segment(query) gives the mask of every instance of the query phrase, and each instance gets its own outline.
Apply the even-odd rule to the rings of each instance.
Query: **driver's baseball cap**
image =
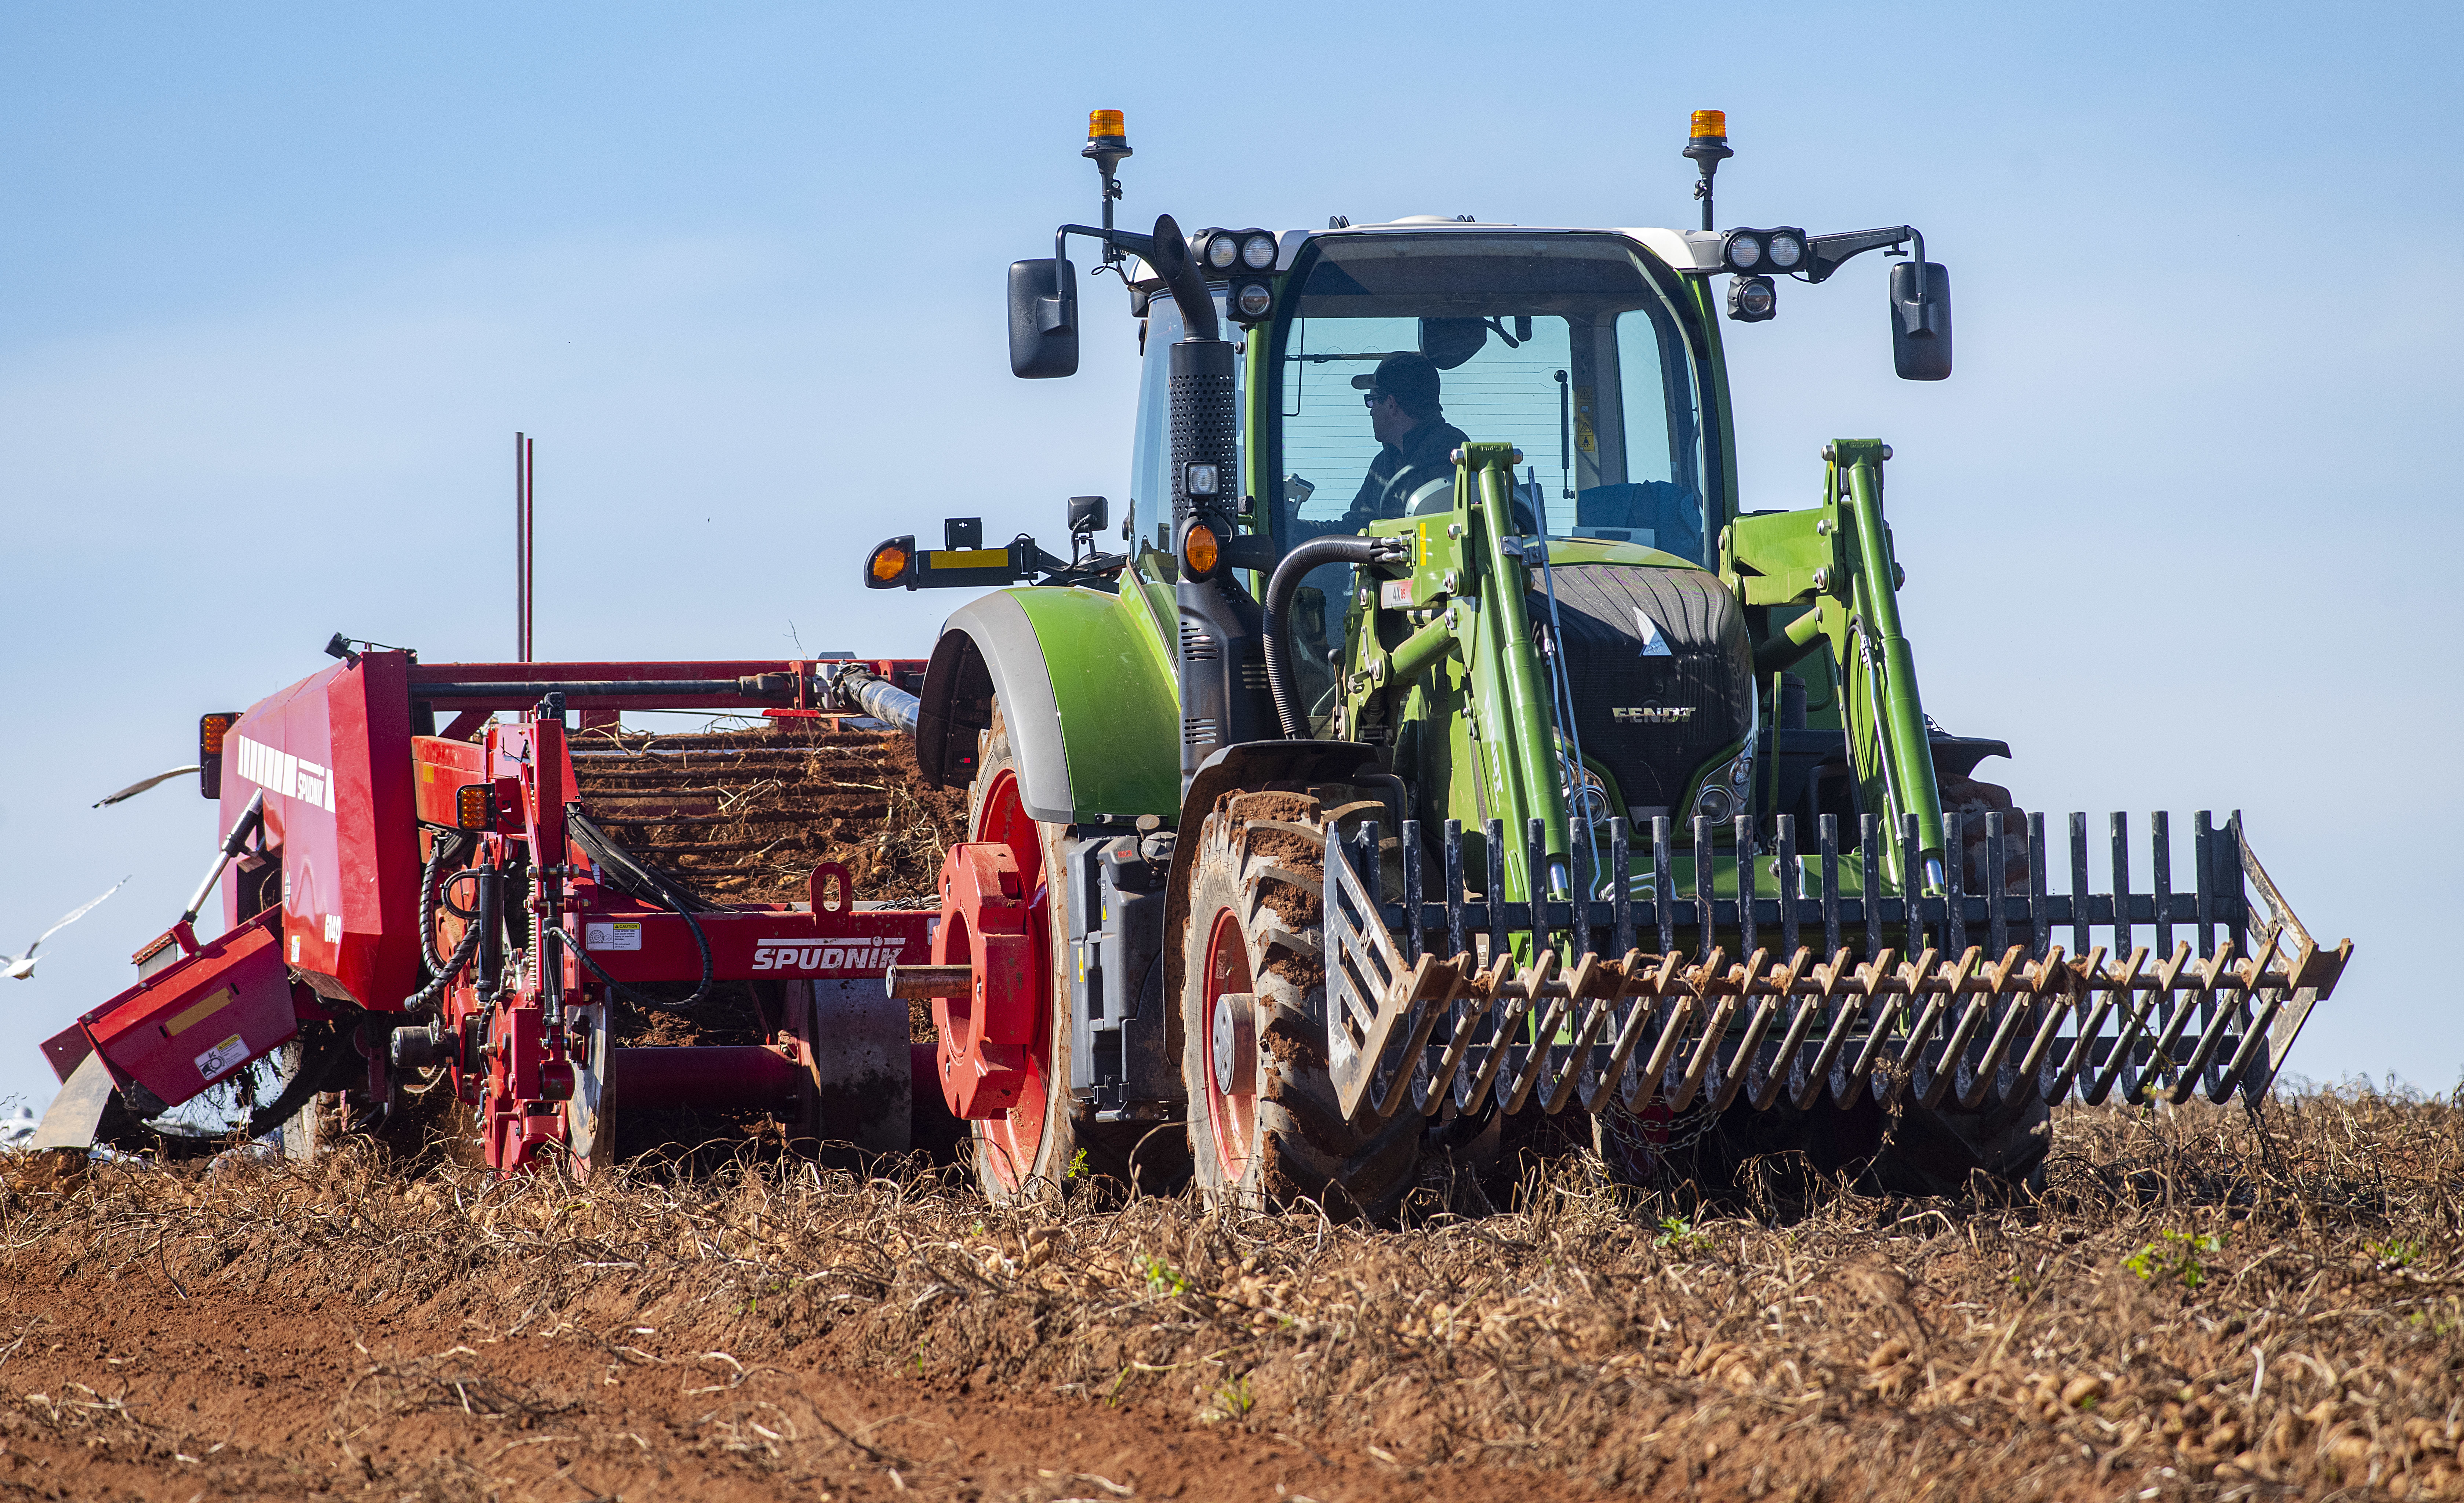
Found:
[[[1425,356],[1416,352],[1402,352],[1388,356],[1379,362],[1373,375],[1353,377],[1353,383],[1358,389],[1384,392],[1397,398],[1408,407],[1433,408],[1440,403],[1441,379],[1437,366]]]

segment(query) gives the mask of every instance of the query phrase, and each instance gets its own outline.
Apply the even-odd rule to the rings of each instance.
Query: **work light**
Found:
[[[1774,316],[1776,297],[1773,281],[1767,275],[1741,275],[1733,278],[1729,290],[1727,315],[1733,320],[1745,322],[1765,321]]]
[[[1191,499],[1212,498],[1221,494],[1221,467],[1214,462],[1193,461],[1184,465],[1184,494]]]
[[[1721,245],[1724,270],[1742,272],[1769,270],[1789,273],[1803,267],[1807,259],[1807,236],[1802,229],[1789,226],[1765,229],[1740,228],[1726,231]]]
[[[1205,264],[1213,271],[1228,272],[1241,257],[1240,236],[1232,232],[1217,229],[1205,231],[1201,241],[1201,255]]]
[[[1267,284],[1261,282],[1249,282],[1239,285],[1233,299],[1235,311],[1244,320],[1257,320],[1265,316],[1272,307],[1272,294]]]
[[[1266,271],[1274,265],[1277,257],[1277,245],[1275,237],[1270,233],[1262,230],[1245,232],[1241,243],[1241,260],[1251,271]]]

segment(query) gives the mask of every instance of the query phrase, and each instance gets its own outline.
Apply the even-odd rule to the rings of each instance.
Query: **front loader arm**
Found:
[[[1804,511],[1736,519],[1728,531],[1720,562],[1722,576],[1748,607],[1810,607],[1755,648],[1757,673],[1772,674],[1819,645],[1837,667],[1850,761],[1863,810],[1882,817],[1891,838],[1882,842],[1881,867],[1896,886],[1910,886],[1899,835],[1911,814],[1917,824],[1923,887],[1943,886],[1945,845],[1941,801],[1910,645],[1902,630],[1896,598],[1900,577],[1882,508],[1882,471],[1888,447],[1875,440],[1841,440],[1826,448],[1825,494],[1821,506]]]

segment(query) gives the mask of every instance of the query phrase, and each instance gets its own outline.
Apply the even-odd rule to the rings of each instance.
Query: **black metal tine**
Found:
[[[1825,937],[1824,956],[1836,956],[1840,948],[1841,938],[1840,900],[1838,879],[1838,822],[1837,814],[1826,813],[1819,816],[1817,823],[1821,864],[1821,902]]]
[[[1614,943],[1617,954],[1620,959],[1634,950],[1636,939],[1631,892],[1630,827],[1627,818],[1617,817],[1610,821],[1610,854]]]
[[[1903,913],[1907,923],[1911,950],[1922,949],[1924,867],[1917,816],[1911,813],[1903,817],[1902,847]]]
[[[2244,885],[2242,815],[2236,809],[2228,817],[2229,845],[2219,859],[2222,871],[2221,886],[2225,895],[2226,922],[2237,954],[2249,954],[2247,894]]]
[[[2114,932],[2113,952],[2117,958],[2126,958],[2134,948],[2133,925],[2130,909],[2129,854],[2126,835],[2127,817],[2125,813],[2117,812],[2109,814],[2110,861],[2114,913]]]
[[[1529,928],[1535,961],[1540,949],[1550,947],[1553,931],[1548,921],[1549,884],[1548,881],[1547,826],[1545,820],[1535,817],[1527,820],[1526,850],[1528,882],[1530,889]],[[1536,1012],[1541,1004],[1535,999],[1533,1005]]]
[[[1712,895],[1711,875],[1713,868],[1709,817],[1697,815],[1693,819],[1695,894],[1697,916],[1700,926],[1700,955],[1706,962],[1713,947],[1715,923],[1715,904]]]
[[[2072,908],[2073,952],[2085,957],[2091,950],[2091,927],[2086,906],[2089,885],[2086,825],[2083,812],[2072,812],[2069,817],[2071,870],[2070,893]]]
[[[1753,864],[1753,826],[1750,817],[1741,814],[1734,817],[1732,830],[1733,847],[1732,852],[1737,890],[1741,937],[1740,955],[1749,957],[1756,947],[1756,882]]]
[[[1882,870],[1879,817],[1871,813],[1860,813],[1859,817],[1859,850],[1862,865],[1862,910],[1867,931],[1866,953],[1870,956],[1879,955],[1883,946],[1879,898]]]
[[[2160,956],[2170,958],[2174,945],[2171,918],[2171,871],[2168,812],[2156,811],[2151,814],[2151,882],[2154,896],[2157,951]]]
[[[1406,818],[1400,823],[1403,882],[1402,908],[1404,912],[1406,942],[1403,958],[1407,964],[1417,963],[1423,949],[1422,877],[1419,820]]]
[[[1655,816],[1652,820],[1655,918],[1657,923],[1660,953],[1665,955],[1675,952],[1675,887],[1673,872],[1672,823],[1667,816]]]
[[[1463,955],[1467,948],[1463,893],[1462,839],[1463,831],[1461,819],[1447,819],[1443,825],[1443,859],[1449,957]]]
[[[1777,866],[1783,954],[1792,961],[1800,946],[1798,901],[1801,895],[1796,846],[1795,816],[1783,812],[1776,818]]]
[[[2028,921],[2030,926],[2031,958],[2041,960],[2048,956],[2050,936],[2047,916],[2047,863],[2044,860],[2045,828],[2042,813],[2033,812],[2027,816]]]
[[[1356,854],[1356,866],[1364,888],[1372,904],[1382,904],[1382,862],[1379,850],[1381,836],[1379,822],[1373,819],[1363,821],[1353,841]]]
[[[1572,934],[1574,954],[1578,955],[1596,949],[1591,908],[1597,883],[1597,873],[1592,858],[1592,839],[1588,820],[1578,817],[1570,820],[1570,869],[1573,874]]]
[[[1491,818],[1485,822],[1485,842],[1488,872],[1487,909],[1489,939],[1488,962],[1491,967],[1510,952],[1510,943],[1507,926],[1505,875],[1506,870],[1503,819]]]
[[[2194,849],[2196,922],[2199,935],[2199,953],[2204,959],[2215,953],[2214,864],[2215,843],[2211,811],[2200,810],[2195,813],[2193,838]]]
[[[1964,954],[1968,945],[1964,892],[1965,863],[1964,815],[1954,811],[1945,811],[1947,938],[1946,950],[1952,958]],[[1911,950],[1918,948],[1912,938]]]
[[[2000,811],[1991,811],[1984,816],[1986,827],[1986,857],[1983,888],[1988,909],[1989,963],[1998,963],[2007,951],[2009,941],[2008,926],[2005,816]]]

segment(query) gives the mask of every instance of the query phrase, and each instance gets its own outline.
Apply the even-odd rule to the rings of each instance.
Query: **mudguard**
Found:
[[[915,737],[919,770],[931,787],[964,787],[976,775],[977,735],[990,724],[991,699],[999,695],[1020,773],[1022,803],[1031,818],[1051,823],[1127,822],[1148,813],[1170,820],[1179,808],[1177,701],[1174,664],[1131,598],[1078,588],[1032,587],[997,592],[970,602],[948,617],[925,674]]]

